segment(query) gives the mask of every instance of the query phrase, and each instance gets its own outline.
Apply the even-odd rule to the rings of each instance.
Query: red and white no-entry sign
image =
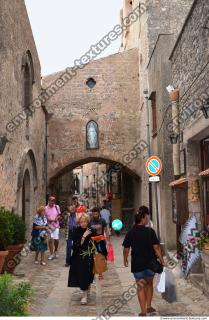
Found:
[[[154,176],[159,175],[161,173],[162,169],[162,162],[159,157],[155,156],[153,156],[149,158],[148,159],[145,166],[146,167],[146,171],[147,171],[149,175]]]

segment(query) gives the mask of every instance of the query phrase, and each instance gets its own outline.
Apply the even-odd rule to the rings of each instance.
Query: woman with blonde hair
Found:
[[[45,216],[45,208],[46,207],[42,206],[37,209],[37,213],[35,217],[34,218],[33,225],[33,229],[31,235],[32,235],[31,246],[31,250],[36,252],[35,253],[35,264],[39,264],[38,257],[40,252],[41,254],[41,260],[40,264],[42,265],[46,265],[45,261],[45,252],[48,248],[46,239],[49,233],[48,229],[47,220]]]
[[[73,246],[73,252],[72,256],[70,260],[70,266],[68,282],[68,287],[79,287],[82,291],[82,295],[81,304],[87,304],[87,294],[90,289],[90,286],[93,281],[94,277],[93,271],[94,253],[94,243],[90,238],[96,234],[92,229],[88,228],[89,222],[89,216],[83,212],[78,218],[77,222],[79,226],[74,230],[72,234]]]

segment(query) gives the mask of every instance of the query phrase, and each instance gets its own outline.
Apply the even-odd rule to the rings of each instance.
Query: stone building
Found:
[[[133,207],[137,208],[140,202],[140,190],[141,186],[140,177],[140,167],[142,156],[147,146],[146,141],[140,140],[138,80],[138,52],[136,48],[125,52],[109,56],[90,63],[79,69],[76,75],[69,81],[63,84],[56,93],[44,104],[50,116],[48,123],[48,173],[50,189],[53,189],[61,175],[87,163],[94,162],[100,162],[111,166],[112,173],[109,175],[113,177],[115,173],[123,173],[129,187],[130,201],[126,200],[122,201],[126,197],[114,199],[113,210],[116,216],[121,218],[123,209],[132,211],[127,214],[133,218]],[[58,79],[62,79],[64,71],[56,73],[43,78],[43,95]],[[104,177],[104,184],[108,181],[108,177]],[[102,178],[98,184],[103,185]]]
[[[150,142],[150,148],[147,148],[140,169],[142,182],[141,194],[140,198],[143,199],[143,203],[147,205],[151,208],[154,224],[157,229],[157,209],[158,207],[160,223],[159,232],[161,239],[166,245],[167,249],[172,249],[176,248],[175,224],[172,223],[172,217],[171,194],[168,187],[169,182],[172,181],[172,169],[169,170],[172,164],[172,150],[166,133],[165,122],[163,121],[165,111],[169,102],[166,88],[171,78],[171,67],[168,59],[176,40],[192,4],[193,0],[186,0],[182,1],[176,0],[172,1],[164,0],[154,0],[136,1],[124,0],[121,16],[125,16],[131,9],[134,10],[139,4],[145,9],[138,21],[133,24],[129,29],[123,32],[120,52],[132,48],[138,48],[139,64],[138,63],[139,77],[139,89],[140,137]],[[161,180],[157,185],[156,189],[153,184],[149,184],[147,171],[146,173],[145,168],[146,158],[154,154],[162,158],[164,170],[161,175]],[[166,114],[166,120],[169,120],[170,110]],[[156,197],[159,202],[156,204]]]
[[[33,37],[30,24],[25,6],[24,1],[20,0],[0,0],[0,27],[1,31],[0,42],[0,77],[1,81],[0,92],[0,119],[1,123],[0,132],[0,205],[21,215],[26,222],[29,232],[31,227],[31,220],[35,212],[37,206],[45,203],[45,157],[46,153],[45,144],[45,112],[41,107],[36,109],[31,108],[31,103],[41,91],[41,75],[39,59]]]
[[[171,191],[168,187],[169,183],[173,180],[172,159],[172,147],[170,143],[169,134],[166,125],[171,118],[171,106],[168,94],[165,87],[171,82],[171,65],[169,58],[174,42],[174,34],[160,34],[152,53],[147,67],[149,87],[149,96],[147,93],[147,106],[149,113],[148,113],[150,121],[150,133],[151,138],[150,145],[151,153],[159,156],[163,164],[163,169],[160,175],[160,182],[156,182],[152,183],[152,190],[153,194],[152,201],[153,214],[158,210],[159,218],[159,232],[161,237],[161,241],[165,243],[167,249],[176,248],[176,241],[175,226],[173,222],[171,202],[172,203]],[[158,195],[158,203],[156,203],[155,193],[157,188]],[[154,216],[155,225],[157,223],[156,215]]]
[[[107,169],[107,165],[103,163],[98,162],[94,162],[85,164],[84,165],[73,170],[73,172],[78,179],[78,183],[79,187],[77,191],[80,196],[81,199],[88,209],[94,206],[101,206],[103,202],[106,198],[107,192],[107,182],[105,182],[99,186],[98,185],[98,181],[99,181],[106,175]]]
[[[171,95],[172,100],[177,106],[177,113],[171,124],[169,123],[167,129],[172,130],[177,134],[178,139],[176,145],[177,151],[176,156],[177,156],[175,165],[178,178],[177,183],[171,186],[173,191],[176,195],[176,205],[180,215],[186,215],[188,217],[195,213],[198,220],[199,230],[209,230],[209,163],[208,143],[209,139],[209,90],[208,85],[209,75],[208,71],[209,65],[208,57],[209,43],[208,44],[209,30],[208,20],[209,12],[209,5],[208,1],[202,0],[195,0],[189,13],[170,57],[172,68],[173,85],[177,93],[175,96]],[[192,278],[198,285],[202,285],[204,291],[209,293],[209,270],[208,268],[209,256],[206,251],[202,254],[203,260],[203,265],[204,277],[202,277],[201,270],[194,269],[192,273],[199,273],[192,276]]]

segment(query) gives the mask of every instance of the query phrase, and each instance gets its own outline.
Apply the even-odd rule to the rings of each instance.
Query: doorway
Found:
[[[189,218],[188,199],[188,182],[187,182],[177,185],[173,188],[173,221],[176,225],[176,237],[177,255],[179,259],[181,256],[182,250],[182,246],[180,242],[179,243],[179,238],[182,231],[184,225],[188,219]]]
[[[28,170],[26,170],[24,176],[23,180],[22,195],[22,217],[28,228],[28,224],[30,215],[30,205],[31,201],[30,194],[30,175]]]

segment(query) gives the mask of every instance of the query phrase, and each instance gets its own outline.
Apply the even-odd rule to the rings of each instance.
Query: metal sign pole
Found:
[[[148,178],[150,179],[149,180],[155,183],[154,190],[155,188],[155,195],[156,213],[157,231],[157,235],[160,241],[160,235],[159,216],[159,212],[158,191],[157,184],[160,180],[160,178],[158,175],[161,173],[162,169],[162,163],[160,159],[156,156],[151,156],[153,157],[149,157],[145,165],[146,171],[149,172],[147,173],[153,177]]]
[[[154,183],[155,187],[155,196],[156,208],[156,212],[157,228],[157,235],[159,240],[160,240],[160,236],[159,221],[159,214],[158,201],[157,182]]]

